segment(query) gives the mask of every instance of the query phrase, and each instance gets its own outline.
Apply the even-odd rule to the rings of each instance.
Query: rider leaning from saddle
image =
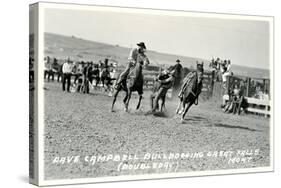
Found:
[[[144,42],[139,42],[138,44],[137,42],[137,47],[132,49],[130,53],[129,58],[128,57],[129,62],[127,65],[125,70],[120,74],[119,78],[116,82],[115,87],[115,89],[117,89],[123,85],[126,87],[126,80],[128,76],[130,73],[131,68],[133,68],[136,64],[137,62],[142,61],[142,62],[145,61],[149,62],[149,61],[146,55],[145,56],[146,47]]]
[[[160,82],[159,88],[157,88],[158,90],[155,95],[155,97],[153,101],[153,107],[152,112],[155,112],[157,109],[158,105],[157,105],[160,98],[164,96],[162,95],[166,95],[167,91],[173,86],[175,80],[175,76],[176,70],[168,71],[170,70],[164,70],[156,79],[156,81]]]

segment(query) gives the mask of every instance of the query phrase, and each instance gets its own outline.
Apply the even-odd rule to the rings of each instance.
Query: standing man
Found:
[[[74,84],[76,84],[76,83],[81,76],[82,76],[83,70],[83,66],[81,62],[75,62],[77,63],[75,69],[75,73]]]
[[[86,62],[86,66],[83,69],[84,84],[83,88],[84,86],[84,90],[83,93],[85,93],[89,94],[90,90],[90,82],[92,85],[91,81],[92,83],[92,62]]]
[[[177,58],[176,63],[173,68],[174,72],[174,79],[173,92],[173,96],[177,96],[175,95],[177,94],[179,90],[181,85],[182,75],[182,70],[183,68],[181,64],[179,63],[182,62],[178,59]]]
[[[65,84],[67,84],[67,92],[70,92],[71,78],[73,66],[72,63],[68,57],[67,62],[65,62],[62,66],[62,74],[63,72],[62,81],[62,90],[65,91]]]
[[[60,82],[60,79],[62,82],[62,77],[63,75],[62,70],[63,64],[62,64],[58,66],[58,70],[57,74],[58,74],[57,78],[57,82]]]
[[[50,79],[52,81],[54,81],[54,61],[52,61],[50,60],[48,64],[48,79],[47,77],[49,83]]]
[[[89,62],[88,71],[87,69],[88,73],[88,79],[90,83],[91,84],[92,84],[93,78],[93,62],[91,62],[93,61]]]
[[[137,62],[141,59],[143,59],[149,63],[149,61],[146,55],[145,56],[146,47],[144,42],[139,42],[138,44],[137,42],[137,47],[132,49],[128,58],[129,62],[126,67],[126,68],[120,75],[115,85],[115,89],[117,89],[124,84],[126,84],[126,80],[129,74],[132,67],[134,67]]]
[[[51,60],[49,56],[48,56],[44,58],[44,65],[45,63],[44,72],[44,79],[46,79],[50,77],[48,76],[49,74]]]
[[[89,62],[85,62],[85,65],[83,69],[83,76],[84,80],[83,85],[83,93],[89,93],[89,85],[88,74],[88,70],[90,65]]]
[[[95,87],[97,87],[99,83],[100,79],[100,71],[98,65],[99,64],[95,64],[92,72],[93,79],[97,82],[95,82]]]
[[[109,59],[107,58],[105,58],[104,61],[104,66],[107,67],[108,67],[108,63]]]

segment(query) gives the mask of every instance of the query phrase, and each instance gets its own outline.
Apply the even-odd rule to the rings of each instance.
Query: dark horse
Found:
[[[144,78],[143,77],[142,71],[144,63],[144,61],[146,62],[145,65],[149,64],[148,60],[144,59],[145,60],[139,60],[136,64],[132,69],[127,78],[126,80],[121,83],[120,87],[116,88],[115,88],[113,96],[114,97],[111,110],[113,112],[114,105],[115,103],[119,92],[122,90],[126,92],[126,94],[123,100],[123,102],[125,106],[125,110],[127,113],[128,109],[129,101],[130,101],[132,92],[137,91],[139,96],[139,99],[136,109],[139,109],[141,103],[143,91]]]
[[[200,94],[202,89],[203,73],[204,71],[203,66],[204,62],[200,63],[197,62],[197,70],[189,73],[185,78],[184,83],[184,84],[182,87],[182,92],[179,97],[180,97],[180,101],[176,111],[177,114],[181,114],[181,120],[182,124],[184,122],[184,118],[189,109],[193,104],[197,105],[198,103],[198,98]],[[182,103],[182,109],[179,113],[179,110]]]

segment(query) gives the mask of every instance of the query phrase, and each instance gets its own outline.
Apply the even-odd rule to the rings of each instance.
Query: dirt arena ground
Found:
[[[236,161],[235,163],[229,162],[229,156],[192,158],[175,160],[177,165],[177,172],[229,169],[259,167],[268,166],[270,162],[269,149],[269,118],[253,115],[240,115],[224,114],[215,102],[199,102],[199,106],[193,106],[187,115],[184,125],[180,121],[180,117],[174,114],[178,102],[166,100],[167,111],[163,114],[149,115],[145,113],[150,110],[148,96],[151,91],[146,91],[140,110],[134,110],[137,102],[137,95],[131,98],[129,114],[123,111],[122,97],[125,93],[120,93],[114,113],[110,112],[112,98],[99,91],[94,91],[90,94],[70,93],[62,92],[60,83],[45,83],[45,126],[44,130],[45,142],[45,179],[51,180],[57,179],[93,177],[155,173],[167,173],[166,169],[160,168],[140,170],[129,170],[117,171],[118,163],[113,161],[97,163],[93,165],[85,162],[57,164],[53,163],[54,157],[73,156],[87,156],[115,154],[122,154],[142,156],[148,153],[166,154],[175,153],[187,153],[225,151],[250,150],[259,149],[259,154],[252,156],[251,160],[247,162]],[[141,163],[146,161],[138,159]]]

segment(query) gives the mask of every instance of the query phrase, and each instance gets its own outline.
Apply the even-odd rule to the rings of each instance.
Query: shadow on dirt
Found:
[[[215,123],[214,125],[213,123],[213,126],[218,127],[228,128],[237,129],[241,129],[251,131],[256,131],[261,132],[261,130],[254,129],[248,128],[250,127],[245,127],[233,125],[219,123]]]
[[[88,93],[87,95],[90,95],[90,96],[103,96],[103,97],[110,97],[107,95],[107,93],[103,93],[103,92],[90,92],[90,93]],[[83,94],[82,92],[81,94]],[[106,95],[105,95],[106,94]]]
[[[153,112],[151,111],[152,110],[148,111],[142,114],[146,116],[151,115],[156,117],[165,118],[171,118],[175,115],[172,113],[167,111],[161,112],[160,111]]]
[[[155,112],[153,115],[156,117],[168,118],[173,117],[173,114],[170,113],[165,111],[166,112]]]
[[[197,116],[188,116],[190,117],[184,119],[187,121],[208,121],[208,119],[203,117]]]

